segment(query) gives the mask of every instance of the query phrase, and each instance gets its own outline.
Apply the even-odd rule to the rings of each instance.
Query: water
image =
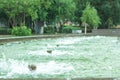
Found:
[[[117,37],[94,36],[93,36],[89,37],[75,37],[59,38],[49,39],[33,40],[29,41],[19,42],[8,43],[0,46],[0,78],[47,78],[71,78],[94,77],[120,77],[120,43]],[[32,64],[36,65],[37,69],[34,71],[30,71],[28,68],[29,63],[30,64]],[[47,50],[52,50],[52,53],[48,53]]]

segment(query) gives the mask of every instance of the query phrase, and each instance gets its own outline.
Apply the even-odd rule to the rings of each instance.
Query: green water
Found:
[[[19,42],[8,43],[0,46],[0,78],[33,78],[31,77],[38,78],[44,78],[42,77],[49,78],[74,78],[91,77],[95,77],[93,78],[100,77],[120,77],[120,43],[117,37],[112,37],[96,36],[93,36],[89,37],[77,37],[57,38],[49,39],[33,40],[29,41]],[[37,69],[34,71],[30,71],[27,66],[30,64],[33,64],[37,66]],[[52,50],[52,53],[47,53],[47,50]]]

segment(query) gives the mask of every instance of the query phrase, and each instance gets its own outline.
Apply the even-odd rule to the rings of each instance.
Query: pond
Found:
[[[80,37],[73,37],[59,38],[39,39],[34,40],[17,42],[13,42],[2,45],[0,45],[0,78],[82,78],[91,77],[95,78],[100,77],[100,78],[105,77],[120,77],[120,45],[119,38],[115,37],[95,36],[90,36],[88,37],[82,36]],[[32,71],[27,66],[31,64],[36,66],[36,70]],[[48,50],[52,52],[50,54]]]

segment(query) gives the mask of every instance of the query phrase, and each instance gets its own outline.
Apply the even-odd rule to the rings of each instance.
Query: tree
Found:
[[[97,0],[94,2],[93,0],[92,6],[93,4],[96,8],[101,19],[101,23],[100,28],[109,28],[109,26],[108,22],[109,18],[112,18],[114,14],[113,10],[112,7],[113,9],[113,4],[115,0],[108,0],[100,1],[102,0]]]
[[[113,21],[115,25],[120,24],[120,0],[115,0],[113,4],[113,10],[112,8],[113,12],[112,16],[113,14],[112,18],[115,19]]]
[[[93,28],[97,28],[100,23],[101,23],[100,20],[99,15],[98,17],[97,11],[93,6],[92,8],[89,2],[88,4],[87,2],[86,7],[83,11],[82,18],[81,16],[81,20],[85,25],[84,24],[85,28],[85,35],[86,33],[87,25],[86,24],[93,26]]]
[[[86,2],[89,1],[90,2],[92,6],[94,6],[98,12],[98,14],[101,20],[101,25],[100,23],[99,28],[109,28],[109,22],[108,22],[110,18],[112,21],[114,26],[115,25],[120,24],[120,19],[117,17],[120,17],[120,0],[101,0],[103,1],[99,0],[74,0],[75,4],[76,4],[77,8],[75,12],[75,19],[76,21],[81,23],[80,17],[82,16],[82,12],[84,9],[86,5]]]
[[[17,12],[15,8],[17,8],[15,6],[17,5],[15,3],[17,2],[14,0],[8,0],[10,1],[4,0],[0,0],[1,5],[0,3],[0,9],[3,10],[4,14],[6,14],[8,18],[8,22],[10,22],[12,26],[15,25],[15,16]],[[14,5],[13,6],[13,4],[14,4]]]
[[[80,17],[82,16],[82,12],[84,9],[86,5],[86,0],[73,0],[75,3],[76,7],[75,14],[74,13],[75,19],[74,20],[80,24],[81,24],[81,20]]]
[[[51,6],[48,11],[48,19],[52,19],[54,21],[58,21],[66,19],[72,19],[74,16],[74,12],[76,8],[75,3],[74,4],[73,0],[51,0]]]
[[[19,25],[23,25],[27,24],[25,23],[26,19],[26,17],[29,17],[27,16],[31,17],[32,21],[36,20],[38,17],[37,10],[38,12],[38,10],[41,6],[41,1],[43,0],[19,0],[21,1],[17,0],[8,0],[10,1],[6,0],[0,0],[1,5],[0,3],[0,9],[4,11],[3,12],[7,15],[9,19],[8,20],[10,21],[7,21],[11,24],[12,28],[13,26],[17,26],[19,23]]]

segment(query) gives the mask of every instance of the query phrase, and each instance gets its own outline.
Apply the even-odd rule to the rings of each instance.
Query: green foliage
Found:
[[[111,17],[113,17],[113,18],[114,22],[113,20],[114,24],[118,25],[116,24],[120,24],[120,0],[115,0],[114,2],[113,9],[113,13]],[[110,10],[110,12],[111,12],[111,11]]]
[[[48,10],[51,6],[52,1],[46,0],[48,1],[43,0],[41,3],[41,7],[43,7],[39,9],[38,12],[38,19],[40,19],[42,21],[46,21],[47,20]]]
[[[1,33],[2,29],[0,26],[0,31]]]
[[[32,33],[31,29],[30,29],[25,26],[20,26],[22,27],[14,27],[12,30],[12,35],[21,36],[28,36],[32,34]]]
[[[40,11],[42,0],[8,0],[10,1],[6,0],[0,0],[0,4],[1,2],[0,6],[0,10],[4,10],[2,11],[7,15],[8,19],[12,21],[13,22],[12,26],[17,26],[17,24],[21,24],[19,25],[24,24],[25,24],[26,18],[27,17],[31,17],[32,22],[33,21],[37,19],[38,18],[38,14],[37,13],[39,9]]]
[[[4,15],[2,17],[6,19],[9,22],[5,22],[7,23],[11,22],[10,26],[17,26],[18,23],[21,27],[22,24],[27,25],[33,26],[31,22],[34,22],[38,20],[40,21],[53,22],[53,21],[58,22],[61,20],[69,19],[70,20],[74,20],[77,22],[81,23],[84,19],[88,18],[87,23],[92,26],[97,28],[99,24],[100,26],[100,28],[109,28],[109,18],[112,18],[113,25],[116,25],[120,23],[120,0],[102,0],[104,1],[98,0],[0,0],[0,15]],[[86,6],[86,3],[88,1],[92,4]],[[82,19],[80,18],[81,16],[86,16],[86,17],[87,18]],[[101,25],[100,22],[100,18],[101,20]],[[95,7],[91,7],[91,5],[93,6]],[[85,15],[82,14],[83,13],[85,13]],[[86,15],[90,15],[88,16],[87,16]],[[92,16],[92,21],[91,19]],[[87,10],[84,10],[85,9]],[[86,13],[87,12],[89,13]]]
[[[82,16],[82,12],[86,6],[86,2],[88,1],[92,4],[91,5],[95,7],[98,12],[98,14],[101,20],[101,25],[100,23],[99,28],[109,28],[109,24],[107,22],[109,18],[112,18],[113,21],[112,21],[114,25],[117,24],[119,24],[120,22],[120,17],[119,19],[120,15],[120,5],[119,7],[120,3],[120,0],[101,0],[103,1],[99,0],[74,0],[74,1],[76,4],[77,8],[75,12],[75,20],[81,23],[81,21],[80,17]]]
[[[64,27],[63,29],[63,33],[72,33],[72,31],[71,27]]]
[[[74,18],[74,12],[76,8],[75,3],[74,4],[73,0],[51,0],[51,5],[49,9],[48,10],[48,14],[47,19],[59,21],[60,20],[64,20],[65,18],[70,19]]]
[[[55,29],[54,26],[50,25],[52,26],[44,27],[44,33],[49,34],[54,34],[55,33]]]
[[[71,26],[64,26],[63,29],[63,33],[72,33],[72,30],[80,30],[80,28],[79,27]]]
[[[11,34],[11,29],[9,28],[1,28],[0,26],[0,34]]]
[[[6,29],[8,34],[11,34],[12,30],[13,29],[7,28],[9,29]]]
[[[100,23],[100,19],[97,13],[97,10],[93,7],[91,7],[90,3],[87,3],[86,7],[83,11],[82,18],[81,16],[81,21],[93,26],[93,28],[97,28],[101,22]]]
[[[75,19],[74,20],[78,22],[81,22],[80,18],[82,15],[82,11],[84,10],[86,2],[86,0],[74,0],[75,3],[77,8],[76,7],[75,14]]]

